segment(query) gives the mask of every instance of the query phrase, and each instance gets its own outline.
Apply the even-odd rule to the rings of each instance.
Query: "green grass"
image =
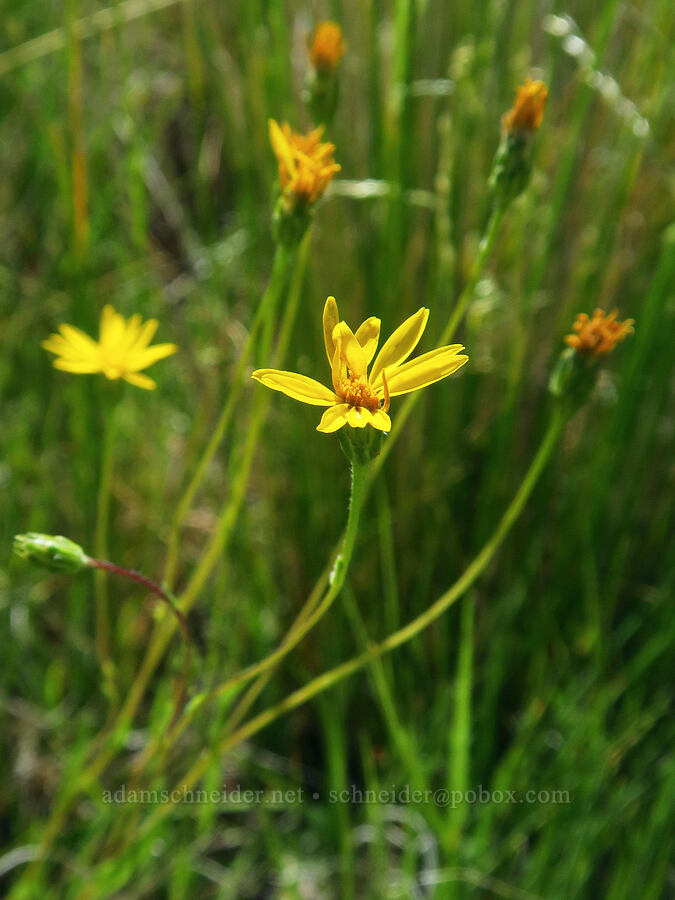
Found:
[[[330,4],[197,0],[171,4],[12,1],[0,5],[0,487],[0,747],[1,893],[17,898],[396,897],[658,900],[672,894],[673,694],[670,652],[673,643],[672,362],[675,269],[672,3],[661,0],[554,3],[336,2]],[[573,417],[521,516],[475,587],[426,631],[209,762],[200,787],[284,792],[280,803],[180,804],[149,828],[156,805],[105,804],[102,792],[132,786],[133,761],[167,726],[183,658],[179,636],[173,638],[109,761],[67,809],[41,871],[28,867],[56,805],[83,772],[90,749],[110,719],[96,652],[94,579],[46,574],[11,557],[12,536],[30,530],[65,534],[93,553],[107,395],[101,380],[56,372],[39,343],[63,320],[94,333],[103,304],[160,318],[159,340],[176,341],[180,354],[156,365],[157,392],[126,389],[119,407],[108,550],[112,560],[161,580],[172,513],[224,406],[273,264],[272,210],[277,169],[266,137],[269,116],[309,127],[300,94],[306,69],[305,36],[316,16],[338,19],[347,39],[337,117],[329,132],[344,181],[378,180],[382,196],[336,184],[316,211],[305,276],[283,292],[282,307],[300,290],[285,366],[326,380],[320,313],[332,293],[350,325],[377,314],[386,334],[424,303],[432,312],[420,350],[432,349],[468,280],[489,211],[487,179],[513,89],[532,71],[548,81],[550,93],[530,186],[507,212],[458,334],[471,360],[461,371],[421,395],[367,500],[346,588],[327,614],[266,682],[249,715],[255,715],[420,615],[456,580],[494,531],[536,452],[550,413],[547,379],[576,313],[603,306],[635,319],[635,334],[606,359],[591,401]],[[177,589],[189,583],[226,500],[243,491],[227,542],[188,617],[196,648],[189,693],[205,691],[276,648],[327,565],[346,522],[349,472],[336,438],[316,433],[317,412],[246,380],[230,424],[187,517],[180,545]],[[121,701],[127,698],[156,626],[153,603],[134,586],[110,581],[111,647]],[[228,694],[199,709],[173,748],[154,755],[138,786],[159,791],[175,786],[204,751],[221,743],[236,697]],[[570,803],[331,803],[330,791],[390,791],[563,791]],[[256,415],[264,422],[248,476],[237,480]],[[270,364],[257,342],[251,364]]]

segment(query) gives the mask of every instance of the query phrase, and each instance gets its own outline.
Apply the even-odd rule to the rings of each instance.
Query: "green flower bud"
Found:
[[[570,414],[587,402],[595,384],[595,378],[594,367],[591,361],[571,348],[566,348],[561,354],[551,374],[549,381],[549,391],[556,398],[569,406]]]
[[[313,69],[308,73],[303,94],[303,99],[308,108],[313,121],[328,126],[333,122],[339,99],[339,82],[336,72],[332,70],[321,70]]]
[[[532,169],[532,147],[533,143],[529,135],[519,132],[507,132],[504,136],[496,153],[489,181],[489,186],[493,192],[494,202],[498,205],[506,207],[522,193],[529,183]]]
[[[279,196],[275,205],[272,218],[273,228],[273,235],[276,242],[290,249],[295,248],[300,242],[312,221],[313,207],[298,204],[289,208],[287,201],[283,196]]]
[[[90,560],[81,547],[64,536],[35,533],[15,535],[13,548],[15,553],[23,558],[44,566],[52,571],[69,573],[73,574],[90,565]]]

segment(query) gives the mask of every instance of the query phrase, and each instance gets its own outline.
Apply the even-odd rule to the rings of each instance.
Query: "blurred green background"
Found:
[[[310,127],[300,96],[307,69],[307,34],[323,17],[339,20],[349,49],[340,66],[340,105],[329,135],[343,170],[319,208],[287,367],[326,380],[320,313],[330,293],[351,325],[378,314],[385,335],[422,304],[432,311],[420,351],[433,348],[468,275],[487,214],[487,180],[504,113],[527,74],[543,78],[551,89],[529,189],[511,208],[460,331],[471,361],[456,376],[426,390],[368,499],[347,591],[276,673],[258,703],[261,709],[420,613],[455,580],[493,530],[537,447],[549,414],[548,375],[576,313],[601,306],[635,318],[635,334],[607,359],[590,403],[574,417],[520,520],[477,587],[419,638],[266,729],[210,768],[205,787],[306,790],[305,803],[180,805],[156,830],[122,849],[114,843],[116,822],[132,833],[144,813],[103,804],[101,792],[125,782],[128,763],[164,719],[183,656],[175,640],[115,761],[67,817],[33,897],[215,898],[248,897],[666,898],[674,889],[672,821],[675,775],[672,665],[674,560],[672,538],[675,72],[673,2],[366,0],[304,4],[290,0],[133,0],[111,4],[0,2],[0,560],[1,884],[3,893],[31,859],[60,785],[81,767],[84,750],[105,725],[107,707],[93,644],[93,578],[48,575],[10,558],[12,535],[29,530],[62,533],[91,549],[106,397],[104,380],[56,372],[39,342],[64,320],[95,334],[102,305],[160,320],[158,340],[176,341],[181,351],[152,370],[158,391],[125,390],[113,486],[110,557],[159,579],[171,512],[227,397],[231,376],[270,273],[274,249],[270,223],[277,168],[267,140],[267,117]],[[316,432],[317,410],[274,396],[231,541],[189,619],[203,657],[193,666],[193,690],[219,681],[274,649],[320,574],[345,523],[348,470],[336,439]],[[180,584],[188,577],[233,483],[256,388],[251,381],[189,517],[181,545]],[[365,789],[564,791],[569,803],[330,803],[330,791]],[[137,589],[115,583],[113,650],[123,692],[131,684],[154,625],[152,607]],[[221,733],[228,716],[224,700],[196,719],[151,785],[170,786]]]

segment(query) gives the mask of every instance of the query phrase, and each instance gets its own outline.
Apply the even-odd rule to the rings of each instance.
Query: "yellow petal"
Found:
[[[379,339],[381,323],[380,319],[374,317],[370,317],[362,323],[355,334],[357,340],[363,349],[366,360],[366,367],[369,365],[376,351]]]
[[[154,336],[158,326],[158,320],[154,319],[150,319],[144,323],[140,329],[136,340],[133,346],[133,350],[135,351],[146,348]]]
[[[346,415],[348,424],[352,427],[357,428],[363,428],[367,425],[372,423],[373,415],[368,409],[359,407],[350,407]]]
[[[139,314],[134,314],[129,320],[124,323],[124,334],[122,343],[122,347],[125,352],[129,351],[136,345],[141,332],[141,325],[142,319]]]
[[[469,358],[464,355],[458,355],[459,351],[463,349],[462,345],[455,344],[430,351],[393,370],[387,370],[387,379],[390,396],[400,395],[415,390],[423,388],[451,374],[462,366]]]
[[[331,375],[333,387],[337,394],[342,380],[347,378],[347,366],[342,356],[341,347],[341,340],[336,345],[332,363],[331,366]]]
[[[287,139],[282,130],[274,119],[269,119],[268,121],[270,142],[275,153],[279,161],[283,163],[291,174],[295,174],[295,166],[290,146]]]
[[[59,334],[54,334],[40,343],[43,348],[51,353],[71,359],[80,359],[82,354],[75,348],[71,344],[67,342],[63,336]]]
[[[252,377],[268,387],[281,392],[292,398],[311,405],[324,406],[333,406],[337,401],[335,394],[315,380],[300,374],[271,369],[259,369],[252,373]]]
[[[329,364],[331,367],[335,351],[335,344],[332,337],[333,331],[339,320],[338,308],[334,297],[329,296],[326,301],[323,313],[323,327],[324,341]]]
[[[421,308],[396,329],[382,347],[374,362],[370,377],[371,384],[376,388],[381,382],[381,372],[383,368],[390,370],[404,361],[414,349],[421,337],[426,326],[429,313],[429,309]]]
[[[152,365],[159,360],[175,353],[178,349],[176,345],[172,343],[164,343],[155,345],[145,349],[133,352],[128,358],[127,364],[130,369],[141,370],[146,368]]]
[[[154,380],[145,375],[137,373],[129,373],[124,376],[124,380],[140,388],[148,390],[152,390],[156,388],[156,384]]]
[[[95,341],[79,329],[73,326],[66,324],[59,325],[59,330],[66,341],[80,357],[88,358],[92,355],[98,355],[98,346]]]
[[[339,345],[341,357],[346,363],[350,370],[350,374],[360,377],[365,376],[367,368],[367,363],[364,351],[351,330],[345,322],[339,322],[333,331],[333,339],[336,345]]]
[[[125,332],[125,323],[124,319],[120,314],[116,313],[112,306],[106,305],[103,310],[100,323],[100,335],[99,342],[100,346],[108,351],[116,350],[123,341]]]
[[[53,361],[54,368],[73,373],[82,374],[89,374],[101,371],[100,366],[95,362],[89,361],[58,358]]]
[[[319,424],[317,430],[324,433],[331,433],[336,431],[347,423],[347,413],[350,407],[347,403],[335,405],[325,411]]]
[[[370,424],[377,429],[387,433],[391,432],[391,421],[389,415],[382,409],[375,411],[372,416],[372,420]]]

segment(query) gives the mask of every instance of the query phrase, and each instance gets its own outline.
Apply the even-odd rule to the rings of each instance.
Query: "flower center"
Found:
[[[362,377],[360,378],[352,375],[341,381],[337,392],[344,402],[352,406],[362,408],[366,408],[374,412],[380,408],[380,400],[366,379]]]

